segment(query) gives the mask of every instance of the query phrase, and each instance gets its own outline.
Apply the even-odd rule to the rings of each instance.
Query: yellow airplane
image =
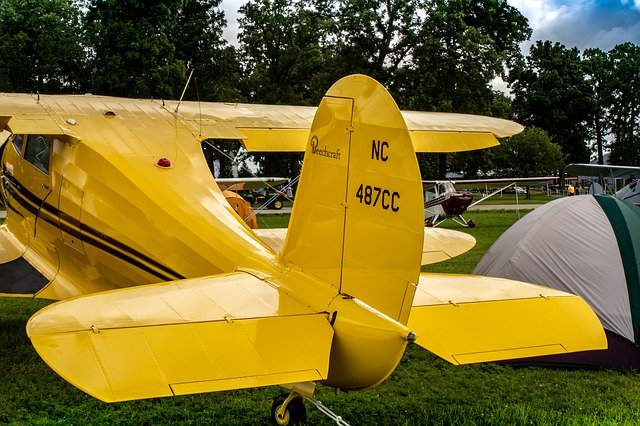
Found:
[[[60,96],[0,95],[0,128],[12,134],[2,146],[2,194],[9,214],[0,229],[0,291],[7,296],[38,297],[61,300],[37,312],[27,323],[27,332],[37,352],[55,372],[90,395],[109,402],[274,385],[285,385],[291,392],[273,402],[272,419],[281,425],[305,418],[303,398],[313,400],[315,382],[341,389],[364,389],[382,383],[394,370],[411,341],[456,364],[488,361],[605,348],[606,338],[597,317],[580,297],[543,287],[490,277],[421,274],[420,269],[424,236],[422,185],[414,149],[467,149],[497,143],[496,136],[521,130],[518,124],[489,118],[399,111],[392,97],[378,82],[357,74],[339,80],[328,91],[305,130],[306,108],[204,104],[199,118],[184,104],[93,96]],[[233,138],[264,148],[278,139],[281,147],[305,139],[306,152],[288,232],[279,252],[272,249],[234,213],[210,174],[200,146],[205,138]],[[324,406],[324,413],[339,419]]]

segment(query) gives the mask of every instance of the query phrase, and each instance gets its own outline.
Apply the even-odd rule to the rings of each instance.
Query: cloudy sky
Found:
[[[591,47],[597,47],[607,52],[617,44],[629,41],[640,46],[640,0],[508,0],[508,3],[517,8],[529,20],[529,24],[533,30],[531,41],[523,46],[524,53],[528,53],[528,48],[533,40],[546,40],[557,41],[569,48],[575,46],[582,50]]]
[[[589,47],[598,47],[606,52],[616,45],[628,41],[640,46],[640,0],[508,0],[508,3],[517,8],[529,20],[529,24],[533,30],[531,40],[523,45],[523,52],[527,53],[532,41],[539,40],[546,40],[557,41],[569,48],[575,46],[582,50]],[[222,0],[221,6],[227,18],[228,24],[225,36],[230,43],[236,44],[238,8],[247,0]]]

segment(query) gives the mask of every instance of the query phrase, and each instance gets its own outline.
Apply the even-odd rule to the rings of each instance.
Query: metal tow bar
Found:
[[[347,422],[343,420],[341,416],[339,416],[330,410],[330,409],[323,405],[321,401],[308,397],[304,398],[309,401],[320,411],[335,422],[337,425],[344,426],[351,426]]]

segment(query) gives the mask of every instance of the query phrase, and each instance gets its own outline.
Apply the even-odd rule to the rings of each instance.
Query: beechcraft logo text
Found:
[[[323,148],[318,148],[319,142],[318,137],[314,135],[311,140],[312,154],[339,160],[341,155],[339,148],[334,151],[327,150],[326,144]]]

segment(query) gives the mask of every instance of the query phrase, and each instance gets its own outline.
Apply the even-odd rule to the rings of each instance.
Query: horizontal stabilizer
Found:
[[[27,332],[40,356],[61,376],[90,395],[107,402],[225,390],[326,379],[333,331],[325,314],[312,311],[258,278],[244,272],[226,275],[150,285],[86,296],[54,304],[35,314],[27,324]]]
[[[418,337],[416,343],[451,363],[460,364],[494,361],[588,350],[607,349],[606,338],[600,322],[589,306],[577,296],[540,286],[504,279],[488,277],[422,273],[420,278],[408,324]]]
[[[426,265],[448,260],[466,252],[475,246],[476,242],[474,237],[463,232],[440,228],[424,227],[424,239],[421,264]],[[264,228],[254,230],[258,237],[276,252],[280,251],[285,241],[287,230],[286,228]]]

